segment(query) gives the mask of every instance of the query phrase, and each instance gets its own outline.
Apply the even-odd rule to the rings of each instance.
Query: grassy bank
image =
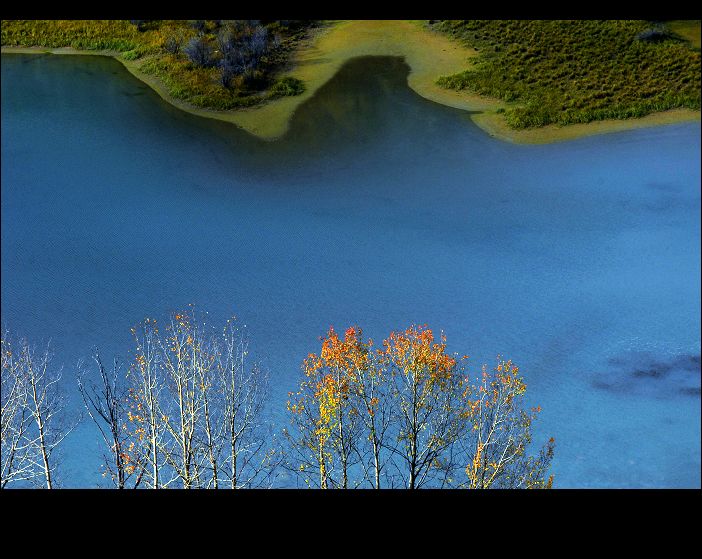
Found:
[[[439,84],[452,90],[467,91],[499,99],[505,103],[498,111],[503,114],[506,124],[513,129],[526,129],[554,125],[564,126],[613,119],[637,118],[672,109],[700,110],[700,53],[689,42],[662,25],[644,21],[540,21],[476,20],[437,22],[434,27],[478,50],[481,54],[467,70],[440,78]]]
[[[161,34],[152,30],[139,32],[136,26],[124,20],[3,20],[0,29],[2,46],[46,47],[53,48],[68,47],[80,50],[103,50],[121,52],[135,51],[138,49],[158,51]]]
[[[130,72],[153,88],[162,98],[179,108],[197,115],[231,122],[262,138],[273,139],[285,134],[294,111],[333,76],[346,61],[354,57],[371,55],[404,57],[410,68],[407,84],[420,95],[433,101],[472,112],[474,122],[492,135],[507,141],[526,143],[544,143],[636,127],[699,119],[699,54],[687,42],[675,41],[655,45],[684,54],[686,73],[681,74],[680,65],[656,66],[667,76],[656,83],[667,83],[668,92],[682,80],[686,100],[675,111],[652,100],[655,111],[644,118],[618,120],[605,109],[591,122],[575,119],[566,127],[562,121],[544,119],[537,125],[513,127],[514,120],[527,108],[543,112],[544,99],[554,101],[576,94],[581,101],[589,95],[582,87],[586,81],[599,88],[592,97],[599,103],[607,100],[599,92],[615,91],[616,81],[598,83],[597,68],[581,68],[575,58],[568,60],[567,68],[581,76],[570,85],[567,75],[547,75],[534,49],[548,37],[543,34],[523,35],[530,25],[546,25],[550,22],[518,22],[519,40],[529,54],[525,61],[520,58],[520,81],[511,74],[513,61],[504,59],[500,53],[515,47],[502,47],[512,35],[495,37],[503,22],[468,22],[491,29],[490,33],[467,32],[467,23],[444,23],[429,25],[425,22],[403,21],[356,20],[327,22],[292,33],[275,60],[271,60],[268,76],[254,91],[236,84],[225,89],[218,83],[216,67],[197,68],[183,58],[164,51],[166,42],[174,33],[198,34],[188,22],[151,22],[140,29],[127,22],[48,22],[2,22],[3,52],[27,52],[25,46],[56,53],[93,53],[116,56]],[[479,88],[470,85],[476,72],[499,89]],[[487,70],[498,58],[506,75],[492,74]],[[680,32],[694,37],[694,28],[684,21]],[[203,34],[214,42],[213,24],[209,23]],[[556,27],[551,27],[550,41],[558,42]],[[629,93],[636,90],[630,83]]]

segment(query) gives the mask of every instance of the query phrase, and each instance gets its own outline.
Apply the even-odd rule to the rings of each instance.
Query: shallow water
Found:
[[[73,365],[96,345],[107,358],[131,350],[130,327],[146,316],[160,318],[192,302],[218,324],[234,313],[247,326],[255,354],[269,368],[273,382],[272,419],[284,421],[286,395],[299,381],[299,363],[331,324],[340,329],[357,322],[374,340],[417,322],[446,332],[450,350],[469,354],[475,371],[499,353],[518,362],[527,380],[530,400],[544,408],[537,426],[537,441],[554,435],[557,445],[553,469],[558,487],[700,487],[700,123],[635,130],[544,146],[518,146],[492,139],[472,124],[465,113],[424,100],[406,86],[407,66],[397,58],[364,58],[350,62],[295,114],[289,134],[277,142],[262,142],[227,124],[195,117],[171,107],[112,59],[97,57],[2,55],[2,323],[38,342],[50,338],[76,410]],[[99,446],[87,419],[66,442],[63,485],[90,487],[99,482]]]

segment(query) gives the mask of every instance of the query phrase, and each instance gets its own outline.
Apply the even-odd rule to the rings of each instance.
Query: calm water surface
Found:
[[[170,106],[111,59],[96,57],[2,55],[2,323],[37,342],[51,339],[76,411],[74,364],[96,345],[107,358],[131,350],[130,328],[147,315],[161,319],[192,302],[218,325],[234,313],[247,327],[256,357],[265,363],[273,379],[272,420],[284,422],[286,393],[299,381],[299,365],[331,324],[340,329],[357,322],[374,340],[416,322],[446,331],[450,350],[471,355],[474,371],[500,353],[519,363],[528,383],[530,401],[543,407],[536,438],[556,437],[557,449],[553,467],[558,487],[700,487],[700,123],[637,130],[545,146],[519,146],[495,140],[476,128],[463,112],[426,101],[406,87],[407,66],[397,58],[365,58],[352,61],[295,114],[289,134],[277,142],[262,142],[230,125],[191,116]],[[99,480],[100,451],[94,429],[86,419],[67,441],[63,485],[93,487]]]

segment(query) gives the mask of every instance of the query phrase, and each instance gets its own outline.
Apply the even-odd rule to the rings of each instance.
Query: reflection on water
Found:
[[[671,397],[677,394],[683,394],[692,396],[700,394],[700,354],[680,354],[668,357],[648,352],[631,352],[608,358],[609,369],[602,373],[598,374],[591,384],[598,388],[632,394],[649,393],[658,397]],[[669,381],[664,383],[659,382],[664,380]],[[674,392],[670,393],[671,388]]]
[[[18,333],[53,342],[57,361],[65,365],[66,391],[76,396],[72,376],[75,362],[97,345],[106,359],[131,348],[129,328],[147,315],[159,318],[192,302],[218,324],[234,313],[247,325],[254,353],[270,369],[274,384],[270,416],[277,429],[285,421],[284,400],[299,379],[299,365],[331,323],[339,328],[358,322],[374,340],[414,322],[445,330],[451,350],[470,354],[475,371],[499,353],[516,361],[528,379],[530,400],[543,406],[537,436],[556,438],[555,481],[559,487],[700,487],[700,125],[696,123],[619,133],[548,146],[521,146],[495,141],[471,124],[465,113],[426,101],[406,87],[407,66],[397,58],[365,58],[350,62],[294,115],[289,134],[277,142],[264,142],[223,123],[194,117],[169,106],[110,58],[9,55],[2,58],[2,322]],[[66,484],[90,486],[98,482],[99,446],[91,426],[85,421],[67,443]]]

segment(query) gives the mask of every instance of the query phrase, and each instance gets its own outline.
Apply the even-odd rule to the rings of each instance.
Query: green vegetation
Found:
[[[291,76],[287,76],[276,82],[269,92],[271,97],[293,96],[300,95],[305,89],[304,82]]]
[[[482,53],[473,67],[459,74],[441,77],[437,83],[446,88],[471,91],[508,102],[503,114],[509,126],[516,129],[538,127],[550,124],[564,125],[602,120],[641,117],[651,113],[676,108],[700,109],[700,52],[685,39],[662,24],[643,21],[575,21],[474,20],[435,22],[432,27],[458,38]]]
[[[113,50],[121,52],[129,51],[143,45],[155,42],[154,32],[141,33],[127,21],[101,20],[3,20],[1,28],[2,46],[38,46],[54,48],[69,47],[88,50]]]
[[[198,107],[219,110],[225,110],[254,105],[262,100],[261,96],[247,94],[241,90],[230,90],[220,85],[217,81],[217,68],[195,68],[188,62],[172,55],[166,55],[162,57],[153,57],[144,61],[139,68],[142,73],[158,77],[167,86],[169,94],[174,98],[182,100]]]
[[[280,79],[276,77],[286,65],[289,54],[314,22],[286,21],[202,20],[198,21],[136,20],[131,21],[95,20],[3,20],[1,30],[2,46],[63,48],[68,47],[81,50],[112,51],[128,61],[135,61],[140,72],[161,79],[172,97],[204,109],[225,110],[256,105],[268,99],[299,94],[304,90],[304,82],[290,77]]]

